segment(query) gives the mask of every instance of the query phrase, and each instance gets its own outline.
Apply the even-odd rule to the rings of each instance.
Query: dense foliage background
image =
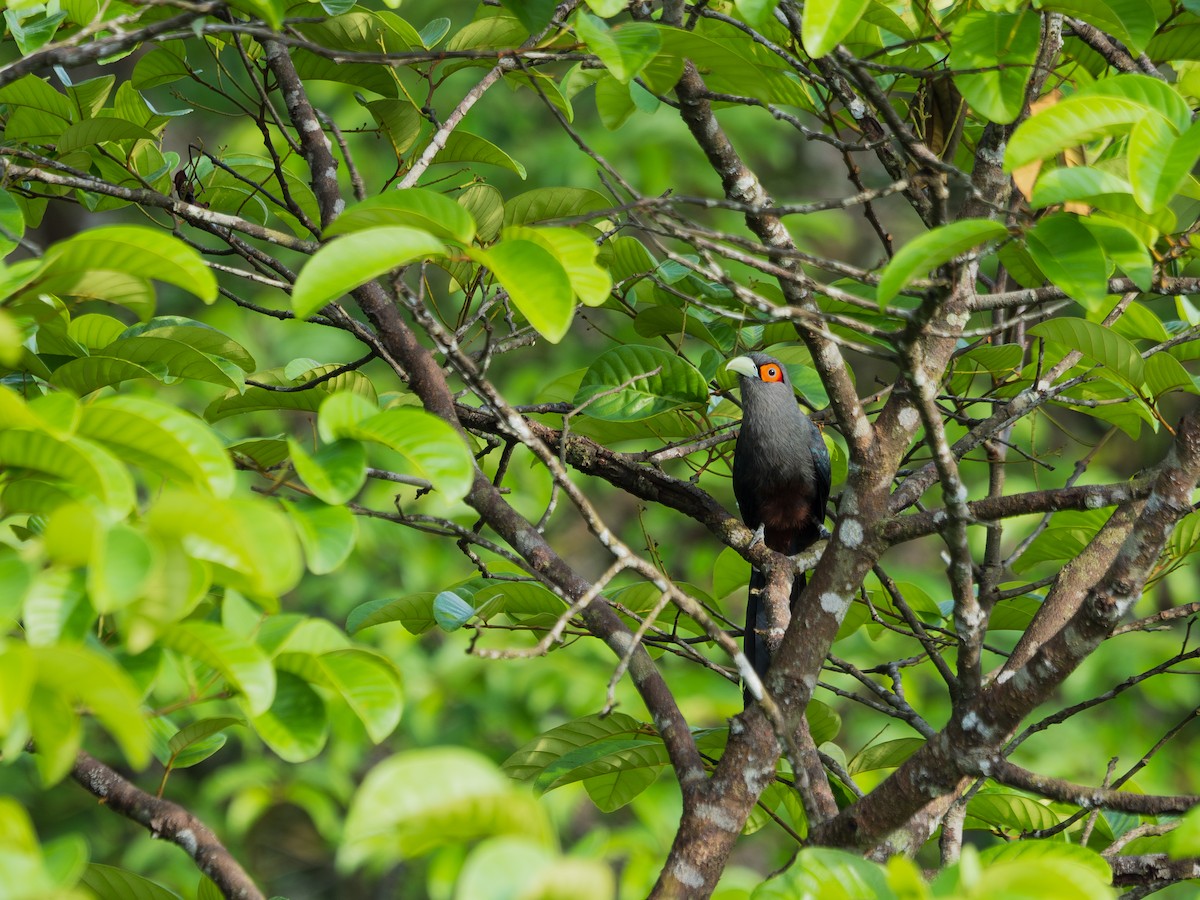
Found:
[[[761,897],[1190,896],[1200,872],[1194,689],[1200,423],[1193,418],[1200,326],[1192,235],[1198,220],[1200,7],[1157,0],[893,4],[877,0],[501,2],[8,2],[0,54],[0,600],[0,897]],[[763,347],[783,361],[834,457],[832,535],[794,563],[756,544],[736,517],[728,474],[739,407],[727,359]],[[778,629],[765,686],[744,666],[739,633],[750,563],[767,571]],[[794,612],[784,600],[798,566],[810,583]],[[759,699],[743,712],[742,679]]]

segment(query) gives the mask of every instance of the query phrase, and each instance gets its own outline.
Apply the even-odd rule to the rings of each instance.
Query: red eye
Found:
[[[783,374],[779,365],[772,363],[760,365],[759,370],[761,380],[765,382],[781,382],[783,379]]]

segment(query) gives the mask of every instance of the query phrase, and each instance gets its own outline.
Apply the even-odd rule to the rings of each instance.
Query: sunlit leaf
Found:
[[[963,219],[924,233],[900,248],[881,274],[876,298],[881,306],[887,304],[913,279],[927,275],[931,270],[988,241],[999,239],[1008,236],[1008,230],[1002,223],[984,219]]]

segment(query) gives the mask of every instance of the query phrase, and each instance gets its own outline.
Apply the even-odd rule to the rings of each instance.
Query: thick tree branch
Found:
[[[144,792],[108,766],[81,750],[71,771],[73,778],[108,807],[121,815],[146,827],[154,838],[170,841],[183,849],[196,863],[198,868],[211,879],[229,900],[264,900],[264,895],[212,831],[189,811],[175,803]]]

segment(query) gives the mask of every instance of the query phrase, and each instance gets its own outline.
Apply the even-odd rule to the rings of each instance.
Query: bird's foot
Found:
[[[747,549],[751,549],[765,540],[765,525],[760,524],[754,533],[750,544]]]

